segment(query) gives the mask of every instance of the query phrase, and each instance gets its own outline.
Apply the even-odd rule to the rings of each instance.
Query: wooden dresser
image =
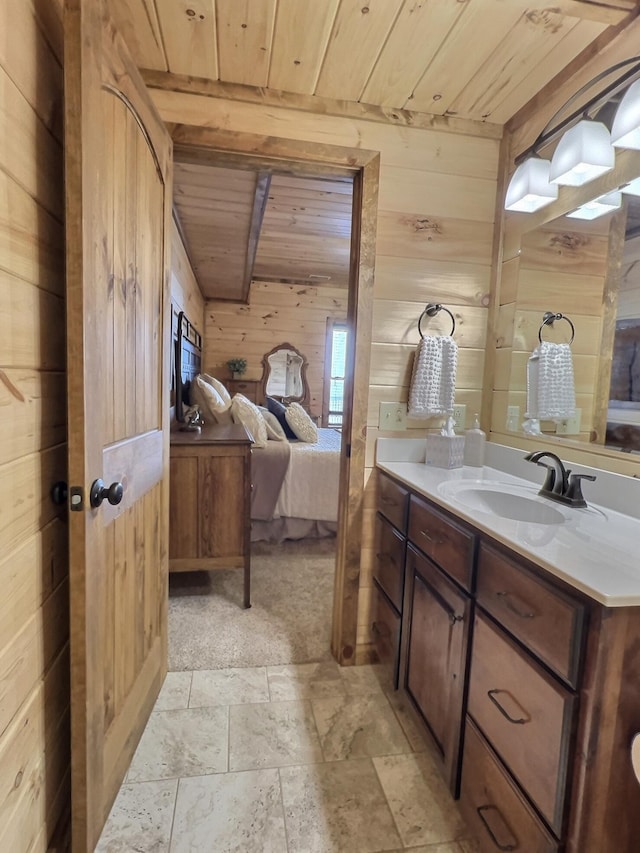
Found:
[[[174,431],[171,435],[170,462],[170,499],[169,568],[170,572],[240,568],[244,569],[244,607],[250,607],[250,541],[251,441],[241,424],[205,426],[201,432]]]
[[[262,382],[259,380],[251,380],[233,379],[224,381],[224,383],[231,396],[240,393],[246,397],[255,404],[264,405],[264,401],[262,398]]]

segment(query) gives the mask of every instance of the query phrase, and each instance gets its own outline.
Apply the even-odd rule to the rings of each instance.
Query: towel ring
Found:
[[[428,303],[426,307],[420,316],[418,323],[418,328],[421,339],[424,339],[424,335],[421,328],[422,321],[425,316],[434,317],[442,310],[449,314],[452,322],[452,329],[450,335],[453,336],[456,325],[454,316],[451,311],[441,304],[435,303]]]
[[[575,328],[573,322],[566,316],[561,313],[545,312],[542,323],[540,326],[538,336],[540,344],[543,341],[541,336],[542,330],[546,325],[552,325],[557,320],[565,320],[569,325],[571,329],[571,337],[568,343],[572,345],[575,335]]]

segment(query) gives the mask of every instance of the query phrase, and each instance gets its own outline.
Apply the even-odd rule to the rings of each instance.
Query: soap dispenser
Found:
[[[465,431],[464,460],[464,465],[475,467],[482,467],[484,464],[484,457],[486,436],[484,431],[480,427],[479,418],[478,414],[474,414],[474,427]]]

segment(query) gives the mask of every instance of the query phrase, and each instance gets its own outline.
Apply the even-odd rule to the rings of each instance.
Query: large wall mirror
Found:
[[[289,343],[283,343],[266,353],[262,360],[263,366],[263,399],[268,396],[289,402],[298,402],[303,405],[308,400],[309,390],[306,376],[307,360],[303,354]]]
[[[640,176],[640,152],[626,151],[619,155],[615,169],[591,185],[570,188],[554,205],[535,214],[508,214],[506,221],[492,431],[499,433],[521,433],[527,407],[527,363],[540,338],[559,343],[571,340],[571,325],[563,320],[542,326],[545,312],[559,313],[570,319],[576,332],[571,346],[578,418],[541,421],[543,437],[565,442],[574,441],[630,453],[640,453],[640,198],[624,193],[622,208],[588,222],[567,215],[584,202]]]

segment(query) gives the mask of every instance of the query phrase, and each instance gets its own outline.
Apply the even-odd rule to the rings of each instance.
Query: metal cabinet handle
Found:
[[[531,720],[531,718],[513,696],[507,691],[496,689],[492,689],[487,692],[488,697],[506,719],[513,724],[525,724]],[[514,703],[518,705],[525,715],[525,717],[519,718],[514,718],[507,712],[496,698],[496,695],[502,693],[506,693]]]
[[[384,504],[391,506],[397,506],[397,501],[388,497],[382,495],[381,502]]]
[[[397,562],[395,558],[392,554],[385,552],[377,552],[376,555],[377,559],[381,561],[384,560],[388,561],[397,568],[398,566]]]
[[[52,486],[50,494],[53,503],[57,505],[62,505],[66,504],[68,496],[68,484],[64,481],[58,481]]]
[[[511,851],[516,850],[518,846],[518,842],[510,828],[498,808],[493,805],[485,805],[475,808],[486,830],[495,846],[502,851]],[[512,838],[514,842],[500,843],[484,813],[490,811],[496,812],[504,828]]]
[[[464,615],[458,615],[453,612],[452,611],[449,615],[449,620],[451,625],[454,626],[458,622],[463,622],[464,620]]]
[[[513,601],[518,599],[513,594],[505,591],[496,591],[496,597],[501,598],[505,606],[513,613],[517,616],[523,619],[532,619],[536,617],[536,613],[533,611],[529,611],[521,609],[514,604]]]
[[[101,506],[102,502],[106,499],[111,505],[118,505],[122,500],[124,488],[121,482],[113,482],[109,487],[105,487],[104,483],[100,478],[93,482],[90,492],[90,503],[93,508],[97,508]]]

